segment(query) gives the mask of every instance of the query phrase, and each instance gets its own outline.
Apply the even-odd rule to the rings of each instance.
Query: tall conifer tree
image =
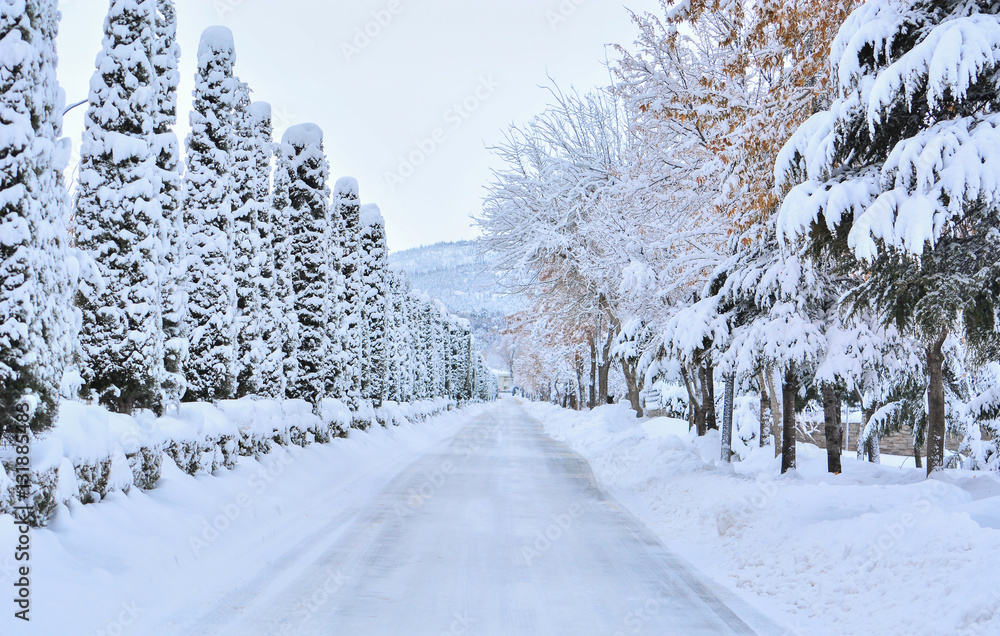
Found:
[[[187,172],[185,178],[185,200],[184,221],[188,231],[188,306],[190,313],[190,354],[187,372],[188,388],[185,399],[214,401],[231,397],[236,389],[234,326],[236,295],[231,244],[233,175],[232,146],[232,125],[239,81],[234,76],[235,48],[231,30],[217,26],[205,30],[200,41],[193,107],[190,116],[191,132],[187,139]]]
[[[155,36],[156,0],[112,0],[104,25],[105,35],[91,86],[83,138],[76,215],[77,243],[94,261],[100,280],[81,285],[78,297],[83,319],[80,337],[85,396],[94,396],[114,411],[127,414],[140,407],[161,411],[164,349],[159,277],[162,253],[161,230],[160,174],[156,164],[154,116],[157,107],[156,76],[152,58]]]

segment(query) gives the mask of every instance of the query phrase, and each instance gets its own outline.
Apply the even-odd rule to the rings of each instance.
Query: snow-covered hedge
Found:
[[[300,400],[275,401],[248,398],[223,401],[217,406],[206,403],[182,404],[177,412],[158,418],[145,412],[133,417],[111,413],[102,407],[64,400],[57,426],[32,444],[30,477],[34,490],[31,522],[43,526],[57,505],[75,499],[85,504],[99,501],[112,492],[154,488],[159,479],[162,463],[167,457],[188,474],[209,473],[234,467],[240,456],[259,457],[270,452],[274,444],[305,446],[347,436],[348,429],[361,423],[387,426],[422,420],[456,406],[455,400],[441,398],[402,404],[387,402],[381,407],[352,412],[340,401],[329,399],[323,401],[322,417],[315,415],[307,402]],[[16,503],[13,458],[6,450],[0,459],[0,514],[11,514]]]

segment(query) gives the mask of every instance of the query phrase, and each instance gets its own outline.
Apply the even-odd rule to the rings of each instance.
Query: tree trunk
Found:
[[[614,332],[609,330],[608,338],[602,348],[602,358],[601,363],[598,368],[599,380],[599,404],[603,405],[608,403],[608,386],[609,374],[611,366],[610,353],[614,337]]]
[[[849,444],[850,430],[850,406],[846,399],[843,406],[846,416],[846,422],[842,429],[844,433],[842,436],[842,442],[841,447],[842,451],[845,451]]]
[[[759,447],[765,447],[770,443],[771,429],[773,422],[771,411],[770,399],[764,378],[763,372],[758,372],[757,379],[760,391],[760,415],[759,420],[760,424],[759,441]]]
[[[944,358],[942,350],[947,334],[946,329],[940,335],[936,341],[927,348],[928,384],[927,440],[927,472],[928,476],[936,470],[942,469],[944,465],[945,427],[945,405],[943,379],[943,366]]]
[[[714,381],[714,365],[710,358],[705,363],[705,391],[707,404],[706,405],[706,428],[710,430],[718,430],[717,416],[715,406]]]
[[[584,387],[583,383],[585,370],[584,365],[585,364],[583,356],[578,353],[576,355],[576,379],[577,381],[575,397],[575,410],[582,410],[584,403]]]
[[[880,443],[878,434],[876,433],[869,437],[866,444],[866,453],[869,463],[880,464]]]
[[[915,467],[919,469],[923,467],[922,462],[921,450],[915,440],[913,447],[913,451],[915,462]]]
[[[596,338],[592,336],[590,339],[590,384],[589,407],[593,410],[597,405],[597,353]]]
[[[712,397],[709,393],[711,389],[710,371],[708,365],[703,363],[699,366],[698,370],[701,404],[700,409],[703,426],[702,431],[698,434],[703,435],[711,428],[718,428],[715,420],[714,405]]]
[[[824,382],[822,390],[825,425],[825,432],[828,461],[828,472],[840,475],[842,471],[841,456],[842,431],[841,418],[841,405],[833,385]]]
[[[868,425],[879,408],[879,404],[873,403],[866,407],[862,405],[862,423],[860,424],[858,438],[858,459],[861,460],[867,459],[870,463],[880,463],[880,455],[879,436],[876,430],[866,439],[863,434]]]
[[[691,422],[698,436],[702,436],[706,434],[705,419],[704,400],[702,396],[704,391],[704,387],[702,383],[703,374],[702,373],[703,369],[700,365],[693,372],[689,372],[687,365],[682,365],[682,378],[684,379],[689,398],[689,408],[691,415]]]
[[[767,383],[769,395],[772,398],[769,402],[772,412],[772,419],[774,423],[780,422],[783,424],[784,420],[781,405],[781,400],[774,384],[774,372],[769,368],[765,368],[764,372]],[[772,425],[771,429],[774,440],[774,452],[776,457],[780,454],[782,447],[782,426]]]
[[[637,418],[643,417],[643,411],[641,403],[639,386],[638,385],[638,375],[635,363],[621,359],[621,368],[626,382],[627,396],[631,407],[636,413]]]
[[[723,424],[721,434],[722,440],[721,457],[724,462],[730,462],[732,458],[733,413],[733,407],[735,384],[735,375],[729,372],[725,377],[724,409],[723,418]]]
[[[868,441],[864,437],[864,432],[875,411],[874,405],[864,406],[864,397],[859,394],[859,398],[861,401],[861,408],[862,412],[861,421],[859,425],[858,439],[857,444],[857,458],[860,462],[868,457],[869,446]]]
[[[782,474],[796,468],[795,423],[795,399],[797,391],[797,380],[795,371],[791,363],[786,370],[782,390],[783,403],[782,408],[783,419],[782,444]]]
[[[695,411],[695,420],[694,422],[696,431],[698,436],[703,436],[707,434],[706,423],[706,413],[704,409],[699,407]]]

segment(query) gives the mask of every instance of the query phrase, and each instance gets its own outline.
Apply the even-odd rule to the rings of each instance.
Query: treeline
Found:
[[[0,7],[1,98],[0,179],[0,257],[0,386],[5,428],[18,404],[30,407],[30,428],[38,433],[53,424],[61,395],[75,394],[123,414],[146,408],[159,414],[180,401],[211,401],[248,396],[307,399],[318,410],[323,397],[339,398],[355,411],[367,405],[440,396],[463,400],[489,397],[496,387],[465,321],[451,315],[439,303],[411,290],[404,273],[388,268],[384,221],[376,205],[362,205],[355,179],[339,179],[332,189],[321,129],[309,123],[292,127],[274,144],[270,105],[250,99],[250,88],[234,74],[235,50],[232,33],[222,26],[206,29],[199,44],[194,98],[183,166],[175,133],[179,51],[173,0],[111,0],[90,89],[74,201],[70,201],[63,175],[70,145],[60,137],[64,99],[55,77],[55,39],[60,18],[56,0],[29,0]]]
[[[700,434],[722,425],[722,454],[728,461],[732,396],[738,391],[760,396],[759,429],[751,433],[755,445],[775,445],[785,471],[795,467],[796,415],[811,402],[824,411],[830,472],[841,471],[842,405],[851,402],[864,410],[858,453],[877,462],[879,438],[902,429],[912,430],[914,455],[930,472],[946,465],[996,469],[1000,464],[1000,321],[1000,164],[996,161],[1000,28],[996,2],[795,1],[743,3],[664,0],[661,14],[635,14],[636,40],[617,49],[612,85],[589,95],[552,90],[552,105],[528,124],[513,126],[495,152],[505,166],[495,172],[480,220],[486,248],[502,253],[510,279],[526,286],[535,303],[513,330],[520,349],[516,381],[539,393],[554,392],[594,406],[619,389],[641,415],[645,386],[672,381],[687,389],[690,421]],[[962,440],[958,451],[946,457],[944,439],[949,430]]]

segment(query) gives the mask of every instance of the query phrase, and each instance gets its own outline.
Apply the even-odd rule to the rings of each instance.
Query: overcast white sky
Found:
[[[389,247],[396,250],[442,241],[476,237],[469,216],[479,210],[492,159],[485,146],[495,143],[508,123],[525,121],[543,108],[547,95],[540,87],[548,73],[563,86],[584,90],[606,84],[605,44],[633,42],[635,31],[625,7],[638,11],[659,10],[657,0],[464,0],[177,0],[182,54],[178,136],[185,136],[198,40],[204,27],[220,23],[233,29],[237,50],[237,73],[253,90],[253,99],[272,103],[278,137],[288,125],[313,121],[323,129],[333,177],[354,176],[359,180],[363,201],[379,203],[386,221]],[[105,0],[64,0],[59,46],[59,76],[69,103],[85,99],[102,35],[102,22],[109,3]],[[84,110],[81,106],[66,116],[64,132],[79,146]],[[359,28],[376,35],[353,49]],[[422,164],[408,171],[399,158],[411,156]]]

